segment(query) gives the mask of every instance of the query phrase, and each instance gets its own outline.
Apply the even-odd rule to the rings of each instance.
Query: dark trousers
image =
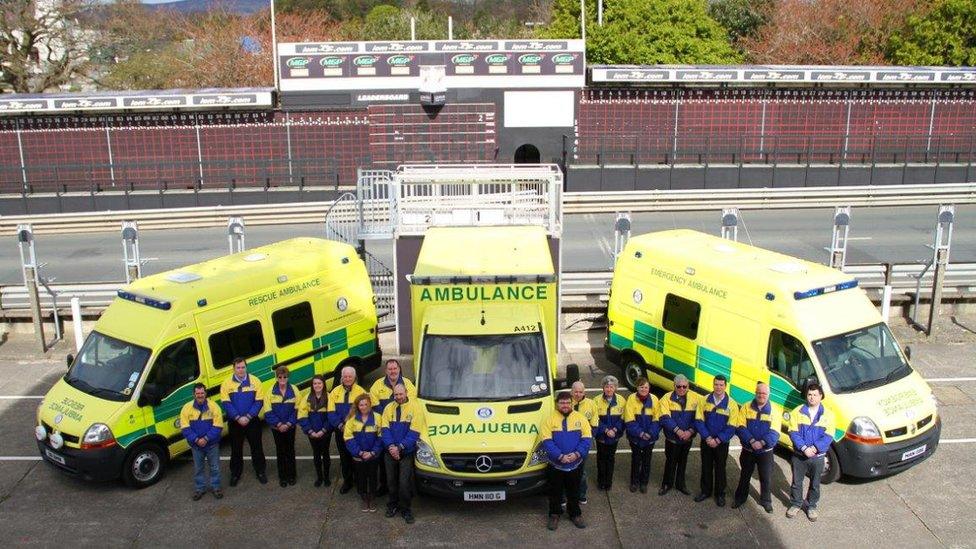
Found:
[[[610,488],[612,484],[615,464],[615,453],[617,449],[617,443],[605,444],[597,441],[597,467],[598,471],[597,475],[598,483],[598,487],[606,489]]]
[[[272,427],[272,433],[276,449],[276,459],[277,471],[279,480],[292,481],[296,480],[295,430],[294,428],[282,433]]]
[[[809,478],[810,482],[806,497],[806,505],[809,510],[816,510],[820,495],[820,482],[825,464],[824,456],[809,458],[793,455],[791,461],[793,477],[791,491],[791,506],[802,507],[804,502],[803,493],[804,478]]]
[[[675,443],[666,439],[665,450],[666,460],[664,474],[662,481],[662,486],[667,487],[686,488],[685,481],[685,473],[688,456],[691,446],[690,442],[682,444]]]
[[[548,502],[550,515],[562,515],[561,503],[564,496],[566,501],[566,509],[570,519],[581,515],[579,499],[579,487],[582,473],[582,469],[579,465],[573,471],[562,471],[550,464],[548,468]]]
[[[406,455],[401,454],[400,460],[394,460],[388,453],[384,453],[385,470],[386,476],[389,480],[389,492],[388,507],[406,511],[411,510],[411,501],[414,489],[414,454]]]
[[[726,467],[729,450],[729,443],[720,444],[714,448],[709,447],[703,440],[701,446],[701,461],[702,465],[701,488],[701,493],[708,495],[720,495],[724,496],[727,485]]]
[[[764,506],[772,504],[771,489],[771,478],[774,461],[774,452],[770,450],[763,453],[755,453],[743,450],[740,454],[739,461],[741,469],[741,473],[734,497],[736,502],[743,502],[748,498],[750,482],[754,469],[758,466],[760,485],[760,503]]]
[[[630,485],[646,486],[649,480],[652,456],[653,444],[645,447],[639,447],[630,443],[631,452]]]
[[[336,430],[336,445],[340,459],[340,467],[344,485],[352,485],[355,481],[355,477],[354,462],[351,455],[348,451],[341,430]]]
[[[255,472],[259,475],[265,474],[266,468],[266,462],[263,447],[262,437],[263,433],[262,422],[255,418],[250,421],[245,428],[235,421],[231,420],[229,424],[229,437],[231,441],[231,451],[230,470],[232,478],[240,478],[243,468],[243,447],[245,439],[247,440]]]
[[[377,475],[377,471],[379,460],[377,457],[370,460],[353,460],[354,466],[357,492],[360,496],[367,497],[373,497],[376,491]]]
[[[313,454],[313,465],[318,479],[328,480],[329,478],[331,463],[330,450],[331,432],[326,432],[326,434],[320,438],[308,438]]]

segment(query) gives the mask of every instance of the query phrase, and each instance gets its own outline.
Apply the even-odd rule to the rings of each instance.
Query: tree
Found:
[[[616,0],[604,4],[604,23],[601,27],[596,24],[595,0],[587,0],[587,57],[589,62],[608,64],[725,64],[738,62],[741,57],[731,45],[724,29],[708,15],[705,0]],[[552,23],[540,33],[546,38],[562,38],[579,37],[579,2],[575,0],[554,0]]]
[[[65,87],[87,73],[89,68],[88,53],[93,37],[81,27],[80,21],[84,19],[89,6],[86,0],[1,0],[0,5],[0,65],[0,91],[9,90],[20,93],[37,93]]]
[[[904,65],[928,65],[971,66],[976,65],[976,3],[971,0],[939,0],[927,14],[910,16],[904,30],[892,35],[887,45],[887,55],[890,61]]]
[[[712,0],[708,6],[708,12],[714,19],[727,29],[729,36],[733,43],[737,43],[744,37],[755,37],[759,29],[767,23],[774,7],[773,0]]]
[[[447,17],[432,12],[414,9],[403,9],[390,5],[379,5],[370,10],[359,29],[351,39],[366,40],[407,40],[411,39],[410,26],[411,17],[415,18],[416,40],[434,40],[447,38]],[[463,27],[455,26],[455,39],[466,39],[467,35]]]
[[[884,47],[892,33],[904,27],[908,14],[917,12],[926,0],[778,0],[767,24],[752,37],[744,37],[740,42],[753,62],[775,64],[826,64],[831,65],[884,64]]]

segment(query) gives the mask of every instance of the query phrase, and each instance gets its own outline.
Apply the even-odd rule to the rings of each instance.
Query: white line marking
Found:
[[[972,382],[976,381],[976,377],[946,377],[942,378],[926,378],[925,381],[933,383],[952,382]]]
[[[869,236],[862,236],[858,237],[849,237],[845,240],[849,241],[868,240],[873,240],[873,237]]]
[[[38,400],[45,398],[43,395],[12,395],[10,396],[0,396],[0,400],[27,400],[31,399]]]

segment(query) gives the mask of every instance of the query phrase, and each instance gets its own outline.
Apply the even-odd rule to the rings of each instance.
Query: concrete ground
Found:
[[[185,458],[171,464],[162,482],[137,492],[117,482],[94,484],[71,479],[39,460],[32,433],[38,399],[64,371],[63,355],[73,349],[65,343],[44,355],[34,352],[34,341],[23,335],[0,336],[0,539],[16,545],[187,546],[418,546],[544,546],[637,547],[652,542],[676,546],[797,547],[827,543],[840,548],[876,543],[887,547],[976,546],[976,493],[968,476],[976,467],[976,371],[976,318],[943,320],[936,338],[926,338],[903,326],[897,329],[900,338],[913,346],[913,365],[929,380],[940,402],[943,425],[942,443],[932,458],[893,477],[866,482],[846,481],[823,487],[820,521],[814,524],[802,517],[785,519],[790,465],[781,454],[774,471],[774,514],[766,514],[756,502],[758,483],[753,481],[753,499],[739,510],[719,509],[709,501],[698,504],[676,491],[660,498],[655,491],[663,470],[663,453],[654,453],[651,494],[632,494],[626,490],[629,454],[618,454],[614,489],[608,493],[591,488],[584,515],[590,527],[580,531],[564,520],[556,533],[545,530],[545,499],[536,497],[491,504],[463,504],[420,496],[415,503],[416,524],[408,526],[399,518],[387,519],[380,513],[361,513],[355,494],[339,495],[336,482],[329,488],[313,488],[310,452],[304,437],[298,437],[298,486],[282,489],[274,480],[274,461],[269,461],[270,481],[261,487],[247,469],[240,486],[225,489],[226,497],[219,502],[208,495],[200,502],[190,501],[192,466]],[[602,331],[579,322],[564,334],[562,363],[578,362],[588,384],[593,386],[609,367],[601,353]],[[689,458],[688,485],[694,489],[699,480],[697,451]],[[738,480],[737,450],[733,450],[727,468],[730,485]],[[273,455],[271,436],[265,436],[266,453]],[[595,478],[595,458],[587,464],[591,479]],[[333,459],[333,480],[338,471],[338,461]],[[226,482],[227,462],[221,463]]]

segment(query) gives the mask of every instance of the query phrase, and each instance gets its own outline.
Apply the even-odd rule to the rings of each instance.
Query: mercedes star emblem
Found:
[[[492,459],[487,455],[481,455],[476,458],[475,462],[475,466],[478,472],[485,473],[489,472],[492,467]]]

